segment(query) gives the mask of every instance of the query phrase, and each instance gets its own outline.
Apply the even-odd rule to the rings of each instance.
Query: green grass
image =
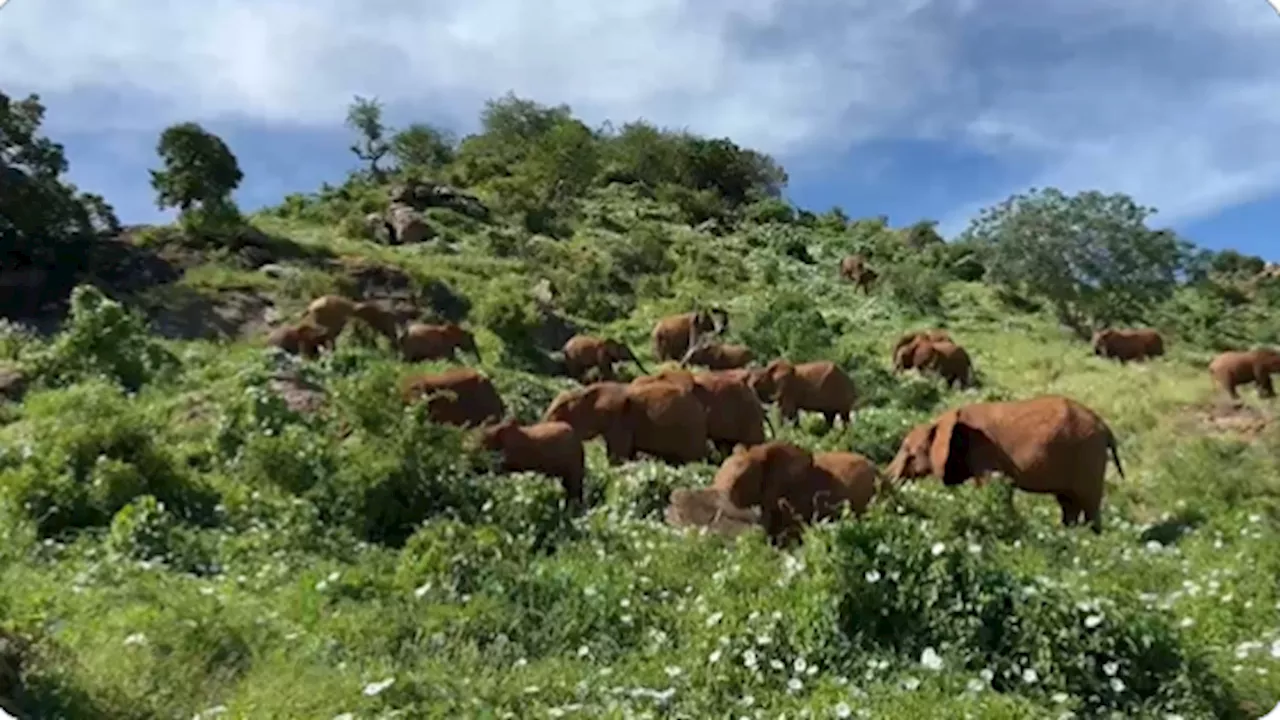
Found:
[[[609,468],[597,443],[589,448],[588,515],[572,519],[561,511],[557,483],[531,474],[496,477],[458,434],[430,427],[394,401],[395,380],[415,370],[378,350],[348,346],[305,370],[331,394],[317,417],[294,416],[272,399],[261,342],[164,344],[181,364],[174,369],[134,362],[153,341],[129,328],[84,316],[60,339],[0,338],[5,357],[35,368],[63,368],[57,386],[34,391],[0,428],[0,614],[7,632],[32,643],[23,655],[24,707],[46,717],[191,717],[225,707],[224,718],[377,717],[919,717],[1047,718],[1072,710],[1080,717],[1256,717],[1280,700],[1280,440],[1274,428],[1251,440],[1208,430],[1195,415],[1213,404],[1202,349],[1171,343],[1169,356],[1142,366],[1107,363],[1044,317],[1009,311],[979,284],[950,283],[941,299],[945,317],[921,315],[882,291],[868,298],[835,281],[832,245],[813,244],[822,265],[807,266],[741,234],[724,239],[661,224],[678,268],[658,291],[634,290],[634,308],[591,326],[626,339],[654,369],[647,336],[654,320],[697,299],[724,303],[733,315],[733,332],[799,355],[836,358],[856,377],[867,401],[853,428],[825,433],[813,417],[784,436],[814,449],[854,449],[886,463],[907,427],[960,402],[1061,392],[1094,408],[1116,429],[1128,479],[1109,474],[1103,535],[1062,529],[1052,499],[1017,494],[1008,514],[1004,486],[947,488],[922,480],[877,506],[868,517],[812,529],[801,549],[777,552],[756,532],[734,540],[670,530],[660,520],[670,489],[710,482],[713,463],[674,468],[644,461]],[[491,258],[471,236],[454,250],[386,247],[276,217],[258,223],[301,244],[403,268],[416,278],[440,278],[478,305],[526,302],[509,288],[531,286],[544,271],[570,282],[589,241],[568,240],[553,260]],[[983,387],[954,393],[929,380],[889,375],[889,346],[901,331],[944,321],[975,359]],[[568,381],[520,372],[508,363],[509,337],[480,326],[484,365],[514,412],[531,420]],[[314,268],[293,285],[213,264],[189,272],[182,284],[203,293],[252,288],[295,306],[341,280]],[[134,394],[119,390],[118,374],[139,366],[147,381]],[[620,214],[632,200],[605,194],[592,207]],[[791,309],[783,288],[801,296],[814,313]],[[615,290],[590,285],[597,301]]]

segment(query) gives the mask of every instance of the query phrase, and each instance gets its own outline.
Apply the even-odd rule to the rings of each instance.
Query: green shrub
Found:
[[[773,291],[770,296],[742,327],[740,334],[744,342],[760,356],[769,358],[782,357],[798,363],[825,358],[836,339],[836,332],[814,305],[813,299],[802,292],[789,290]]]

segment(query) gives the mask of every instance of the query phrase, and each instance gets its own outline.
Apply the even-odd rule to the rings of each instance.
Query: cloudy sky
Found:
[[[1235,247],[1280,260],[1280,16],[1263,0],[566,0],[211,0],[197,3],[154,0],[11,0],[0,12],[0,90],[12,95],[41,94],[49,108],[46,131],[67,146],[76,183],[106,195],[128,223],[159,219],[147,181],[158,131],[174,121],[197,120],[224,137],[238,156],[247,179],[237,199],[251,209],[340,178],[353,163],[341,121],[353,94],[384,100],[392,125],[424,120],[464,133],[474,129],[480,104],[509,90],[544,103],[567,103],[590,122],[641,118],[732,139],[779,156],[791,173],[790,197],[800,205],[822,210],[837,203],[854,215],[888,214],[895,225],[933,217],[949,232],[961,230],[975,209],[1031,186],[1123,191],[1160,210],[1154,222],[1172,225],[1206,247]]]

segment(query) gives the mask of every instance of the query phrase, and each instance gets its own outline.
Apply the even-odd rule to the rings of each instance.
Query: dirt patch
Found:
[[[1192,410],[1189,419],[1196,429],[1204,433],[1237,435],[1251,440],[1261,435],[1271,426],[1273,418],[1270,413],[1254,407],[1240,403],[1234,403],[1228,400],[1217,400],[1207,405]]]
[[[250,337],[264,333],[274,323],[278,321],[278,314],[271,300],[256,293],[245,291],[225,291],[212,298],[190,288],[173,285],[152,296],[144,304],[156,333],[168,339],[192,340],[197,339],[212,340]]]

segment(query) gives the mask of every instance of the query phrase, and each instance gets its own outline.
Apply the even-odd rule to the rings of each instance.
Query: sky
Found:
[[[1264,0],[624,0],[213,0],[181,3],[157,0],[12,0],[0,9],[0,90],[14,97],[38,92],[48,108],[44,131],[67,148],[74,183],[106,196],[126,224],[163,220],[148,182],[159,132],[170,123],[195,120],[225,139],[247,176],[236,199],[250,210],[340,179],[356,164],[342,120],[354,95],[379,98],[393,127],[424,121],[464,134],[475,131],[483,102],[510,92],[546,104],[565,103],[590,124],[639,119],[732,140],[776,156],[789,171],[788,197],[799,206],[820,211],[839,204],[852,216],[887,215],[894,226],[934,218],[948,237],[962,230],[978,209],[1033,187],[1124,192],[1157,211],[1150,224],[1173,228],[1203,247],[1236,249],[1280,261],[1280,91],[1280,15]]]

